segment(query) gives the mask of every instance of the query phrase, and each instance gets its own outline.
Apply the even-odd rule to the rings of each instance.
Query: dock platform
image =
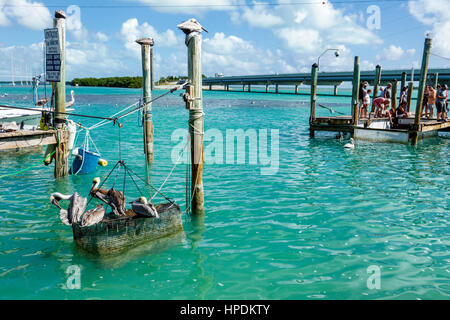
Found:
[[[55,134],[54,130],[21,130],[17,131],[3,133],[0,133],[0,151],[11,150],[18,150],[24,148],[37,147],[57,143]]]

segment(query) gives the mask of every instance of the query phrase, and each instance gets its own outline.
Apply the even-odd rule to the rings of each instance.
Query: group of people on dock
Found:
[[[389,118],[391,123],[393,118],[405,118],[409,117],[408,110],[408,87],[403,87],[400,93],[400,97],[396,108],[391,107],[390,110],[392,95],[392,85],[390,82],[385,88],[381,87],[379,95],[373,99],[370,115],[368,112],[368,108],[371,103],[371,97],[372,90],[367,88],[369,84],[366,80],[360,84],[359,97],[359,103],[360,107],[359,112],[359,117],[368,119],[372,114],[374,118]],[[439,121],[447,121],[447,115],[449,111],[448,104],[448,99],[447,86],[438,84],[436,90],[432,85],[427,85],[424,92],[423,105],[421,117],[424,116],[429,119],[433,118],[433,112],[435,106],[438,113],[436,119]]]

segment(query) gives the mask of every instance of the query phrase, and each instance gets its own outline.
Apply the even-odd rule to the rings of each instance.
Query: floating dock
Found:
[[[38,147],[51,144],[56,144],[57,142],[55,132],[54,130],[20,130],[11,132],[0,133],[0,151],[7,151],[18,150],[24,148]]]

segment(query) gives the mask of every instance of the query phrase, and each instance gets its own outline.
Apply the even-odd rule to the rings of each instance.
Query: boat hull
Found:
[[[126,217],[113,219],[105,219],[99,223],[91,226],[82,227],[78,224],[72,224],[73,233],[73,237],[78,247],[90,253],[98,255],[102,255],[120,252],[128,248],[153,240],[159,239],[183,231],[180,207],[175,204],[167,204],[157,205],[157,210],[161,218],[156,218],[137,216]]]
[[[32,111],[27,113],[23,112],[23,113],[15,111],[16,112],[7,112],[6,113],[4,109],[0,109],[0,116],[0,124],[5,124],[15,122],[19,127],[23,121],[24,125],[24,129],[29,130],[39,128],[40,124],[41,116],[41,111],[36,112]]]

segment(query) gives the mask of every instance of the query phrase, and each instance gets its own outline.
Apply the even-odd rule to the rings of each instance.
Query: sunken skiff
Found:
[[[166,203],[155,206],[160,218],[150,217],[145,217],[137,215],[131,210],[126,211],[127,215],[123,217],[119,217],[110,214],[105,216],[102,221],[94,225],[82,227],[78,224],[72,224],[73,236],[77,246],[90,253],[101,255],[119,252],[123,250],[143,243],[149,241],[165,237],[183,231],[180,207],[174,203]]]

